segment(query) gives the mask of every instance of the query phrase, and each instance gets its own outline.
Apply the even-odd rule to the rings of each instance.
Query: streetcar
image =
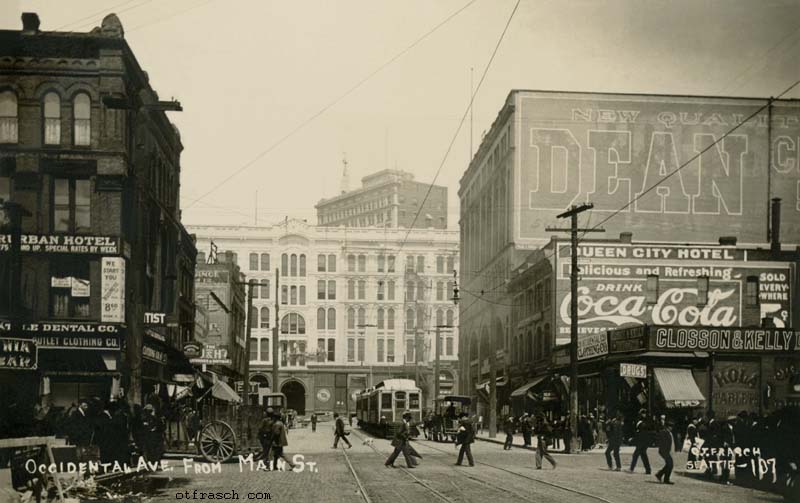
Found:
[[[421,390],[412,379],[387,379],[370,388],[358,394],[356,398],[356,415],[359,427],[373,434],[387,438],[393,436],[402,422],[402,417],[405,412],[409,412],[412,416],[411,423],[416,424],[422,422],[421,397]]]
[[[469,413],[469,407],[471,403],[471,398],[467,396],[457,395],[448,395],[444,396],[440,396],[437,402],[437,410],[442,416],[443,423],[442,430],[445,439],[455,441],[459,426],[459,418],[462,413]]]

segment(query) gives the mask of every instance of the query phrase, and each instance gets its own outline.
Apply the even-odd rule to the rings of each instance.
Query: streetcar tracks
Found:
[[[346,449],[342,448],[343,454],[349,469],[355,480],[359,490],[360,494],[366,503],[372,503],[372,501],[359,477],[354,468],[352,464],[346,451]]]
[[[579,490],[544,480],[491,464],[477,460],[476,463],[485,466],[511,474],[515,475],[519,477],[546,485],[565,491],[580,495],[606,503],[614,503],[609,500],[602,497]],[[446,451],[425,443],[426,447],[442,453],[449,454]],[[477,478],[482,483],[488,485],[492,484]],[[508,492],[512,492],[504,488],[501,488]]]

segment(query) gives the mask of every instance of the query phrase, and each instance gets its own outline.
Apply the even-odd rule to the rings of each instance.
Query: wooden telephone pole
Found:
[[[576,205],[572,205],[569,210],[558,215],[557,218],[570,218],[571,224],[568,229],[547,227],[546,232],[569,232],[571,236],[571,262],[570,285],[571,294],[570,311],[571,328],[570,333],[570,375],[569,390],[570,396],[569,415],[571,435],[572,439],[571,444],[575,445],[577,441],[578,395],[578,358],[577,354],[578,342],[578,291],[577,293],[579,271],[578,264],[578,232],[604,232],[604,230],[591,228],[583,229],[578,228],[578,214],[593,208],[591,203]],[[573,445],[565,445],[567,449],[572,450]]]

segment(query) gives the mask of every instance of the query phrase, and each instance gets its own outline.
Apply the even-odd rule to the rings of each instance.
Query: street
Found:
[[[660,485],[654,477],[645,475],[641,466],[635,474],[607,471],[602,452],[574,455],[555,454],[558,469],[554,470],[545,462],[543,470],[534,470],[534,452],[522,449],[503,450],[500,444],[479,441],[472,445],[477,467],[454,466],[457,450],[450,444],[419,440],[412,444],[423,457],[418,469],[384,468],[383,463],[392,450],[389,440],[374,439],[371,446],[363,442],[369,437],[355,427],[349,438],[353,444],[352,449],[332,449],[332,426],[324,422],[315,433],[308,428],[291,430],[286,453],[305,465],[296,472],[276,472],[254,471],[235,460],[223,465],[221,473],[194,473],[203,464],[196,459],[185,474],[183,460],[169,460],[174,471],[152,474],[153,486],[160,488],[152,494],[153,501],[175,501],[179,499],[200,499],[201,493],[236,492],[239,499],[265,499],[264,492],[274,501],[331,502],[422,502],[434,499],[451,502],[529,501],[544,502],[602,502],[623,503],[727,500],[741,502],[782,501],[780,496],[734,486],[725,486],[680,475],[680,469],[672,486]],[[652,449],[649,454],[655,472],[661,465],[660,459]],[[623,466],[630,462],[629,452],[622,455]],[[676,456],[676,466],[681,467],[685,456]],[[394,466],[405,467],[401,455]],[[359,483],[366,493],[366,498],[361,495]]]

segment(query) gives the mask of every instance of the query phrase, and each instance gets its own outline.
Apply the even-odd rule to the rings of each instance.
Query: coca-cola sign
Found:
[[[659,293],[655,302],[650,303],[644,290],[644,282],[628,282],[609,282],[594,284],[592,288],[583,285],[578,288],[578,303],[579,333],[594,333],[630,325],[647,324],[660,325],[701,326],[735,326],[740,320],[739,293],[736,284],[709,288],[707,303],[700,305],[697,286],[669,286]],[[568,292],[563,298],[559,308],[560,328],[561,333],[569,333],[571,296]]]

